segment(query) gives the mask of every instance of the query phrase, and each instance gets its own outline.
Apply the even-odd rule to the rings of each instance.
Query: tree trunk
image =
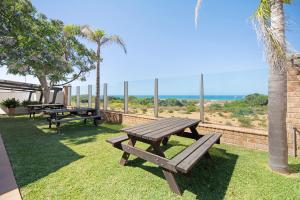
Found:
[[[268,90],[269,98],[268,108],[269,124],[269,165],[272,170],[284,173],[288,173],[288,154],[287,141],[286,118],[287,96],[287,73],[283,62],[274,61],[277,59],[269,60],[270,69],[269,76],[269,92]],[[285,51],[285,25],[284,21],[283,0],[273,0],[271,3],[271,30],[273,34]]]
[[[97,58],[96,75],[96,91],[95,106],[96,111],[97,109],[97,114],[100,114],[100,64],[101,60],[100,53],[100,43],[98,43],[97,46]]]
[[[49,86],[45,75],[41,75],[43,76],[38,76],[39,81],[41,85],[43,91],[42,91],[44,99],[44,103],[49,103],[50,99],[50,88]]]

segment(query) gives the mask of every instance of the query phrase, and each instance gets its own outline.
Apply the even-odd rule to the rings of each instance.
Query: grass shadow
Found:
[[[295,174],[300,173],[300,164],[289,164],[289,169],[290,173]]]
[[[198,164],[194,166],[190,174],[186,175],[178,174],[175,175],[177,182],[179,186],[183,192],[187,190],[197,195],[197,199],[210,199],[215,200],[224,199],[231,177],[238,158],[238,156],[234,154],[226,153],[223,149],[213,148],[209,151],[212,158],[211,160],[209,159],[202,158]],[[137,158],[128,162],[127,166],[134,167],[139,167],[161,178],[165,179],[165,178],[160,167],[152,166],[142,165],[145,161],[141,159]]]
[[[2,137],[12,164],[18,186],[21,187],[25,186],[47,176],[52,173],[69,164],[84,157],[75,152],[64,144],[63,145],[62,140],[76,144],[82,144],[88,142],[94,141],[97,134],[108,133],[118,133],[117,128],[116,130],[101,126],[95,127],[89,124],[87,125],[75,123],[66,124],[64,127],[64,135],[60,135],[56,134],[56,131],[50,130],[49,131],[47,123],[44,118],[37,118],[33,120],[26,117],[11,117],[7,118],[1,118],[0,123]]]

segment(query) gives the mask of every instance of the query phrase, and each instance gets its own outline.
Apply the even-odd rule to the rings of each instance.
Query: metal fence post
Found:
[[[92,85],[88,85],[88,107],[91,108],[92,106]]]
[[[77,100],[76,107],[79,108],[80,106],[80,86],[77,86],[76,88]]]
[[[71,91],[72,93],[72,87],[70,84],[68,87],[68,93],[67,102],[67,106],[71,106],[72,96]]]
[[[297,128],[293,127],[293,156],[296,157],[297,157]]]
[[[200,119],[203,124],[204,121],[204,85],[203,74],[201,74],[200,83]]]
[[[128,81],[124,81],[124,113],[127,114],[128,114]]]
[[[107,83],[104,83],[103,93],[104,93],[103,95],[103,99],[104,103],[103,101],[103,107],[104,111],[107,111],[108,104],[107,91]]]
[[[157,117],[158,117],[158,78],[155,78],[154,91],[154,116]]]

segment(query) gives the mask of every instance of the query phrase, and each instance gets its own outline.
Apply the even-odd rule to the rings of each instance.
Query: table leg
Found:
[[[165,137],[164,139],[163,137],[162,143],[164,146],[167,145],[169,138],[170,137]]]
[[[190,129],[192,133],[193,138],[196,140],[198,140],[202,137],[198,132],[196,128],[198,126],[193,126],[191,127],[190,128]],[[211,157],[207,151],[204,156],[206,157],[204,158],[211,159]]]
[[[195,126],[191,126],[193,127],[190,127],[190,129],[192,133],[193,138],[196,140],[200,139],[201,137],[197,130]]]
[[[125,165],[127,164],[130,154],[126,152],[124,152],[119,163],[124,166]],[[130,138],[128,144],[128,145],[133,146],[135,145],[136,141],[135,139]]]
[[[179,195],[181,195],[181,191],[177,183],[173,173],[165,169],[162,169],[163,173],[170,188],[173,192]],[[156,143],[153,143],[152,146],[156,154],[162,157],[166,157],[165,156],[163,152],[160,147],[160,142]]]

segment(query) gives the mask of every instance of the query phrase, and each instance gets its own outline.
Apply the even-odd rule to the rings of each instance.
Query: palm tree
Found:
[[[121,46],[127,55],[127,51],[126,46],[124,42],[120,36],[116,35],[110,35],[106,34],[104,30],[98,29],[93,30],[88,26],[83,26],[81,31],[85,36],[86,38],[95,43],[96,43],[97,47],[96,54],[97,58],[96,69],[97,76],[96,74],[96,93],[95,104],[95,108],[99,115],[100,109],[100,104],[99,106],[100,100],[100,63],[101,63],[103,59],[101,57],[101,48],[106,45],[114,43]]]
[[[269,165],[272,170],[284,173],[288,173],[288,154],[287,141],[286,118],[287,96],[286,97],[287,83],[287,61],[285,27],[285,19],[283,6],[286,2],[291,4],[292,0],[261,0],[259,5],[252,18],[255,26],[258,37],[262,41],[269,66],[268,98],[268,112],[269,124],[268,128],[269,138]],[[195,23],[197,26],[198,16],[198,12],[201,6],[202,0],[197,0],[197,4],[195,8]]]

